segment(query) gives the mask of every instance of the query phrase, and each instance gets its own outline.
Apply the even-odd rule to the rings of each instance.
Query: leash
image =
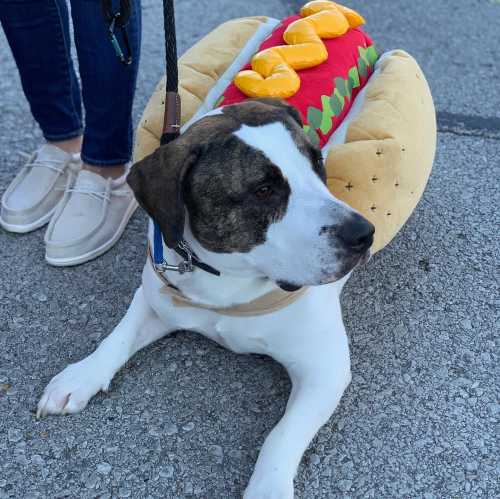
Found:
[[[173,0],[163,0],[163,9],[165,41],[166,84],[165,105],[163,128],[160,144],[165,145],[176,139],[180,135],[181,109],[181,103],[178,91],[178,72],[174,4]],[[176,271],[180,273],[191,272],[197,267],[214,275],[220,276],[219,271],[200,260],[183,238],[173,250],[182,257],[183,261],[178,265],[171,265],[165,259],[163,253],[163,237],[158,223],[154,220],[153,256],[154,269],[162,273],[166,271]]]

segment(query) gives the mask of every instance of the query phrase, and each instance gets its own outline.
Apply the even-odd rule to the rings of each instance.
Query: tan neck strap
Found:
[[[181,307],[193,307],[213,311],[223,315],[239,317],[262,315],[278,311],[293,303],[301,297],[308,289],[308,287],[303,287],[296,291],[288,292],[281,289],[277,289],[269,292],[249,302],[228,307],[213,307],[194,302],[181,293],[164,275],[155,269],[150,248],[148,247],[148,256],[157,276],[160,278],[164,285],[159,292],[169,295],[175,305]]]

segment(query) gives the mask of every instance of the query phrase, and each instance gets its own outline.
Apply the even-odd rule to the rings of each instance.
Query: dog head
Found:
[[[366,257],[373,240],[374,227],[348,206],[332,196],[325,184],[326,175],[320,150],[313,146],[303,132],[299,113],[282,100],[253,100],[216,110],[192,125],[184,134],[134,165],[127,179],[139,203],[160,226],[167,246],[174,247],[183,236],[187,211],[190,232],[205,251],[204,260],[211,255],[219,262],[221,256],[230,254],[232,259],[275,281],[285,290],[306,285],[316,285],[338,280]]]

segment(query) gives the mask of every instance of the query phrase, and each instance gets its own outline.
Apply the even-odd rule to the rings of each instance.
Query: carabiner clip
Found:
[[[126,65],[130,65],[132,62],[132,53],[125,25],[121,24],[120,19],[121,14],[118,12],[114,14],[109,25],[108,32],[108,36],[111,43],[115,51],[117,57],[122,64]],[[117,26],[120,28],[122,35],[126,53],[122,49],[115,34],[115,28]]]

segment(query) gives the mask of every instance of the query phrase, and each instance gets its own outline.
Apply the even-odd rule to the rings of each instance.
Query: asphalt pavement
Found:
[[[383,49],[402,48],[414,54],[429,79],[438,111],[440,136],[434,169],[422,201],[397,238],[351,278],[342,297],[352,356],[353,380],[335,414],[310,445],[296,478],[297,498],[500,498],[498,425],[499,351],[499,241],[500,115],[499,64],[497,51],[500,4],[498,0],[389,1],[361,0],[348,3],[366,16],[368,31]],[[262,441],[283,412],[290,385],[283,368],[266,357],[235,355],[196,335],[178,333],[138,353],[114,379],[110,393],[98,395],[81,415],[36,420],[33,411],[46,383],[67,364],[88,355],[111,330],[124,313],[138,284],[144,259],[145,215],[137,212],[119,243],[102,258],[77,268],[53,269],[44,263],[43,230],[21,236],[0,232],[0,498],[92,498],[99,497],[231,499],[241,497]],[[22,163],[16,152],[34,150],[42,138],[29,112],[5,38],[0,31],[0,191],[4,190]],[[177,2],[180,53],[225,19],[247,15],[270,15],[280,18],[292,12],[301,3],[273,0],[191,1]],[[144,42],[135,108],[136,122],[163,71],[161,1],[143,0]]]

